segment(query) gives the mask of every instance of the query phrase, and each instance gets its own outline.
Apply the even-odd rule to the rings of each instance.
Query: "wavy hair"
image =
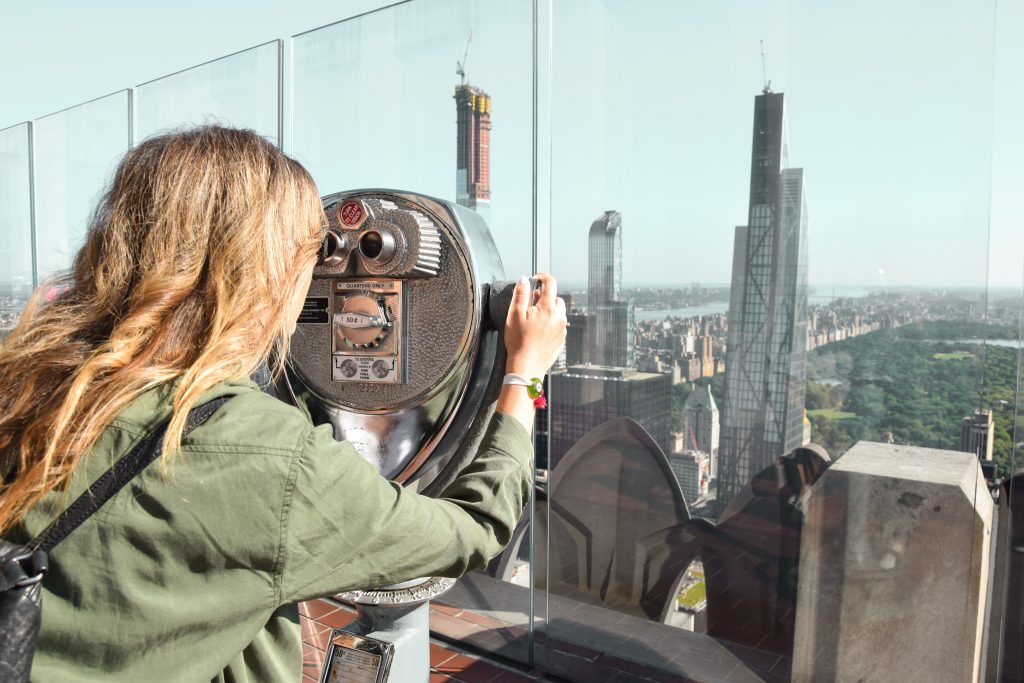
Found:
[[[176,380],[172,417],[163,445],[162,464],[165,470],[180,445],[185,418],[199,396],[217,383],[249,374],[273,357],[278,372],[294,325],[296,292],[316,258],[324,218],[318,192],[308,172],[256,132],[209,125],[150,138],[126,154],[92,216],[85,243],[71,269],[36,289],[14,330],[0,343],[0,450],[6,478],[0,491],[0,534],[12,528],[48,491],[69,486],[73,473],[104,430],[127,405],[145,391]]]

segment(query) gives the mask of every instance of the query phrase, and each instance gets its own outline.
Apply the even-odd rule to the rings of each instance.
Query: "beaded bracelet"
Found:
[[[547,402],[544,393],[544,385],[541,379],[536,377],[528,379],[521,375],[514,373],[509,373],[504,376],[503,385],[517,385],[527,387],[527,395],[531,398],[536,409],[543,409],[547,407]]]

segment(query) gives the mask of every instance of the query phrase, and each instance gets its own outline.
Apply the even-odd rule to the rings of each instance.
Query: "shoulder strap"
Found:
[[[169,419],[140,442],[101,476],[40,534],[27,544],[29,548],[48,552],[96,511],[157,457],[168,425]],[[216,398],[191,410],[182,433],[183,437],[204,423],[219,408],[230,399],[230,395]]]

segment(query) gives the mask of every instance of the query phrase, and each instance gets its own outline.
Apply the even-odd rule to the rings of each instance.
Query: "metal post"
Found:
[[[337,596],[342,600],[356,605],[358,615],[357,620],[342,630],[347,633],[393,644],[394,654],[386,680],[396,683],[428,683],[430,674],[429,645],[429,600],[445,593],[455,584],[455,579],[445,578],[429,578],[415,580],[376,590],[346,592]],[[330,667],[330,661],[326,661],[324,667]]]

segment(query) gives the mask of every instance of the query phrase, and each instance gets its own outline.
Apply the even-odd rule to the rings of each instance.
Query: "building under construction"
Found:
[[[490,158],[491,98],[484,90],[467,84],[456,86],[454,97],[457,111],[457,157],[456,202],[487,216],[490,205],[490,179],[489,174]]]

